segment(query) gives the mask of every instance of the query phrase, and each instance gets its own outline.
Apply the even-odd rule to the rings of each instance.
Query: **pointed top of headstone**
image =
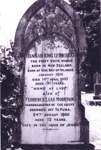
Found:
[[[94,79],[94,83],[101,83],[101,74],[98,72],[96,72],[93,77]]]
[[[87,129],[89,126],[88,122],[85,118],[84,112],[83,110],[83,114],[80,108],[81,101],[80,94],[79,76],[77,73],[79,69],[79,65],[78,60],[81,52],[85,51],[86,43],[84,30],[82,27],[81,21],[80,19],[70,5],[66,3],[66,0],[39,0],[30,6],[21,19],[17,28],[15,37],[14,46],[14,53],[16,56],[19,66],[22,71],[21,78],[21,100],[22,110],[19,117],[19,122],[23,123],[18,126],[22,128],[16,133],[14,141],[23,144],[62,144],[72,144],[76,142],[79,144],[84,143],[89,143],[89,138],[88,129],[86,132],[80,129],[80,125],[83,126],[82,122],[86,122]],[[70,109],[65,107],[70,105]],[[28,134],[32,135],[28,139]],[[72,101],[71,107],[69,101]],[[63,116],[65,120],[61,120]],[[63,125],[60,121],[64,121]],[[79,21],[79,27],[77,24]],[[70,134],[71,132],[71,136],[67,136]],[[58,138],[59,135],[63,135]],[[75,123],[77,125],[75,128]],[[77,130],[79,132],[74,132]],[[54,130],[56,131],[49,131]]]
[[[45,1],[46,3],[51,2],[57,2],[55,1],[63,2],[64,0],[37,0],[40,1]],[[68,2],[66,3],[70,4],[69,0],[65,0],[65,2]]]
[[[15,46],[14,52],[16,59],[19,60],[18,58],[23,58],[23,54],[25,51],[24,45],[26,48],[32,40],[33,42],[34,40],[34,39],[39,33],[40,29],[39,29],[41,25],[41,34],[43,34],[45,32],[49,32],[52,30],[58,30],[58,32],[61,33],[59,30],[65,30],[61,32],[71,41],[71,42],[75,49],[75,51],[78,51],[78,49],[80,53],[84,53],[85,55],[85,50],[87,49],[86,38],[85,32],[83,27],[82,26],[81,20],[73,8],[67,3],[69,1],[67,0],[37,0],[36,3],[32,4],[27,10],[22,17],[17,28],[14,43],[14,48]],[[38,24],[38,30],[35,24],[34,20],[39,17],[41,21],[45,22],[45,17],[48,19],[47,15],[50,16],[49,14],[52,14],[52,17],[57,17],[56,12],[64,16],[62,17],[59,15],[60,20],[65,20],[58,23],[54,23],[57,21],[54,19],[53,23],[48,22],[50,21],[46,21],[49,25],[49,29],[45,29],[47,26],[42,27],[41,23],[37,22]],[[33,35],[29,36],[30,32],[30,29],[34,31],[31,33]],[[76,27],[76,36],[74,37],[75,31],[74,26]],[[73,29],[74,30],[68,29],[72,27],[68,27],[72,25]],[[61,26],[62,23],[62,28],[60,27],[55,27],[57,26]],[[54,6],[56,10],[55,12],[54,10]],[[42,13],[41,11],[38,11],[42,9]],[[36,14],[39,12],[39,13],[37,16]],[[50,25],[51,26],[53,27],[50,28]],[[67,25],[63,25],[63,24],[65,24]],[[59,22],[59,19],[57,19],[58,20]],[[35,34],[33,33],[34,32],[35,32]],[[27,29],[28,27],[28,31]],[[30,38],[31,37],[33,38]]]
[[[97,75],[101,73],[97,72],[94,74]]]

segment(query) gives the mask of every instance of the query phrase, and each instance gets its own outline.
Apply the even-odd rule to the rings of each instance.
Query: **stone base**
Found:
[[[93,96],[93,99],[97,100],[101,99],[101,95],[97,95]]]
[[[74,145],[22,145],[18,146],[20,147],[24,150],[94,150],[94,145],[90,144],[78,144]],[[15,145],[16,149],[17,148],[19,147]]]

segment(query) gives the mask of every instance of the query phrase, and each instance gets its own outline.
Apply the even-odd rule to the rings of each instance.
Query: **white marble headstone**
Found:
[[[21,117],[21,129],[22,135],[21,139],[23,144],[25,143],[30,144],[62,144],[71,143],[77,141],[79,141],[79,137],[77,133],[76,133],[78,129],[79,124],[76,122],[75,115],[76,104],[75,97],[75,88],[76,76],[75,69],[76,71],[75,57],[75,53],[71,53],[70,49],[66,46],[65,46],[63,40],[62,42],[56,37],[52,43],[51,40],[52,39],[48,39],[42,40],[39,44],[36,40],[35,45],[35,46],[30,49],[26,58],[25,65],[25,71],[24,98],[24,106],[22,110]]]

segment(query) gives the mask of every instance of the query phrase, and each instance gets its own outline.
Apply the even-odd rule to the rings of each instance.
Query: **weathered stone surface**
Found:
[[[25,54],[27,49],[28,43],[30,43],[36,38],[41,35],[46,34],[52,31],[52,33],[54,32],[58,32],[58,33],[63,35],[67,37],[69,41],[71,41],[75,48],[75,51],[79,51],[78,50],[83,53],[86,52],[86,48],[87,48],[85,32],[83,28],[82,29],[83,25],[80,19],[73,9],[64,1],[62,0],[54,0],[50,2],[51,1],[43,0],[39,0],[30,7],[23,16],[19,23],[16,33],[15,40],[15,56],[17,59],[18,61],[18,58],[23,58],[24,55],[22,54]],[[49,11],[50,11],[48,15],[47,17],[48,10]],[[50,15],[51,13],[51,17],[49,17]],[[39,32],[40,30],[40,34]]]
[[[69,47],[68,40],[66,46],[65,39],[59,35],[53,34],[55,35],[50,35],[46,37],[44,36],[42,40],[35,41],[35,45],[30,49],[26,59],[25,71],[24,76],[25,80],[24,89],[24,106],[21,117],[22,123],[22,128],[21,126],[22,134],[22,143],[30,142],[28,144],[34,143],[34,144],[38,143],[43,144],[58,144],[58,143],[62,144],[75,142],[78,143],[80,139],[80,117],[78,105],[78,102],[75,97],[78,96],[76,90],[77,86],[76,71],[76,54],[72,52],[73,50],[70,45],[70,50]],[[30,136],[27,140],[27,136],[30,131]],[[25,124],[29,124],[26,128]],[[77,113],[78,111],[78,117],[76,113]],[[33,137],[34,133],[36,135]],[[40,136],[40,141],[39,139]]]
[[[81,21],[73,9],[66,3],[62,0],[39,0],[28,9],[20,21],[16,33],[14,46],[15,48],[15,54],[22,71],[21,80],[21,100],[22,108],[21,108],[19,120],[21,124],[19,132],[21,136],[19,139],[21,144],[67,144],[71,145],[89,143],[89,122],[85,118],[85,113],[84,108],[81,104],[80,88],[79,79],[79,68],[81,64],[80,62],[82,57],[86,51],[86,43],[84,31]],[[18,140],[17,136],[14,140]]]
[[[101,83],[101,74],[97,72],[96,72],[93,77],[93,84],[100,83]]]

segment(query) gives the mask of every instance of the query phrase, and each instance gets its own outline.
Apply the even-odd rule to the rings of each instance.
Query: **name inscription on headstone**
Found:
[[[76,127],[80,126],[76,123],[75,118],[75,111],[76,107],[75,102],[75,80],[76,75],[75,70],[76,72],[75,62],[76,54],[71,51],[69,47],[65,45],[64,41],[59,40],[58,36],[52,40],[49,38],[42,40],[34,42],[34,44],[30,49],[27,55],[25,63],[25,74],[24,97],[24,106],[22,111],[21,118],[22,143],[26,143],[27,142],[28,144],[33,143],[43,144],[70,143],[74,141],[79,141],[78,137],[76,140]],[[30,137],[27,136],[30,135]],[[39,139],[40,136],[40,141]]]
[[[81,21],[75,12],[65,1],[61,0],[39,0],[34,4],[26,11],[19,24],[16,33],[14,45],[15,49],[15,55],[22,70],[21,79],[21,103],[22,105],[19,117],[19,121],[21,126],[19,132],[14,131],[14,140],[22,144],[32,144],[30,145],[39,144],[64,144],[71,145],[89,143],[89,123],[85,117],[84,107],[81,104],[80,88],[79,77],[79,68],[82,62],[80,62],[81,54],[85,53],[86,47],[86,43],[84,30],[82,27]],[[78,22],[80,23],[78,27]]]

